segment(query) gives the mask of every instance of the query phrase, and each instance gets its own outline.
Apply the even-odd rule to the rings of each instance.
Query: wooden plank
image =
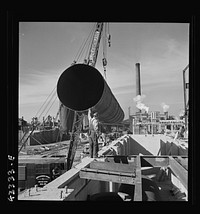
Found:
[[[109,155],[110,156],[106,155],[105,163],[106,162],[112,162],[119,163],[130,164],[135,165],[136,168],[136,155],[132,156],[133,155],[124,155],[126,156],[119,155],[115,156],[111,155],[113,156]]]
[[[80,170],[82,171],[96,173],[106,174],[113,175],[123,176],[132,177],[136,177],[136,173],[134,172],[137,170],[133,170],[135,171],[130,173],[128,172],[123,172],[111,171],[99,169],[84,168]]]
[[[188,171],[182,166],[172,157],[169,156],[169,166],[172,171],[180,181],[187,190],[188,188]]]
[[[135,178],[133,177],[129,177],[121,175],[122,176],[111,174],[98,173],[87,171],[81,170],[79,173],[80,178],[89,179],[104,181],[109,181],[117,183],[134,184],[135,182]]]
[[[136,174],[135,185],[134,200],[135,201],[142,201],[142,186],[141,171],[141,165],[140,156],[137,156],[137,163]]]
[[[23,194],[19,194],[18,196],[18,200],[25,200],[44,201],[64,201],[66,197],[67,197],[75,190],[73,189],[68,189],[66,194],[66,189],[64,188],[60,188],[44,189],[37,191],[36,192],[35,188],[30,188],[32,189],[26,190]]]
[[[177,160],[187,171],[188,169],[188,157],[184,157],[186,158],[179,156],[177,156]]]
[[[135,171],[136,167],[135,168],[134,164],[125,164],[121,163],[107,162],[102,162],[94,161],[90,163],[90,168],[93,169],[106,170],[110,171],[123,172],[133,173]]]
[[[153,165],[151,166],[156,167],[165,167],[169,165],[169,158],[167,157],[158,157],[160,156],[156,157],[154,156],[150,157],[146,157],[142,156],[141,163],[142,167]]]

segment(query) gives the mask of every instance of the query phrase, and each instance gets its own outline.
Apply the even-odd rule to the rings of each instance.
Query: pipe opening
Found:
[[[60,101],[67,107],[73,110],[78,111],[83,111],[88,109],[94,106],[100,99],[103,93],[104,87],[104,80],[102,76],[99,71],[95,68],[91,66],[83,64],[76,64],[66,69],[61,75],[58,81],[57,86],[57,94]]]

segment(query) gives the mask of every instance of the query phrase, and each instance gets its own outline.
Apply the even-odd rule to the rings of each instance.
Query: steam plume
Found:
[[[162,104],[161,102],[161,107],[163,108],[163,112],[167,112],[169,108],[169,105],[168,105],[163,102]]]
[[[142,104],[142,100],[147,96],[143,95],[138,95],[134,98],[133,99],[136,103],[136,107],[141,110],[145,110],[148,114],[149,108],[150,107],[147,107],[143,102]]]
[[[184,109],[183,111],[182,109],[179,114],[179,117],[183,117],[185,113]]]

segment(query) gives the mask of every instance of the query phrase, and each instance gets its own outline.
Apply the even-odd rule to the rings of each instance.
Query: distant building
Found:
[[[18,141],[19,145],[22,145],[26,139],[25,135],[26,136],[27,136],[29,132],[29,124],[23,119],[23,115],[22,118],[18,118]],[[28,138],[26,145],[30,145],[30,141]]]
[[[136,114],[132,115],[129,116],[130,127],[130,131],[134,133],[132,134],[154,134],[165,133],[163,132],[167,129],[170,129],[171,131],[176,130],[182,125],[184,124],[184,121],[182,120],[168,120],[172,117],[169,117],[168,112],[161,113],[158,111],[152,111],[150,112],[146,112],[144,113],[140,112],[136,112]]]
[[[21,119],[20,117],[18,120],[18,130],[20,130],[25,131],[25,130],[28,125],[27,120],[26,122],[23,118],[23,115]]]

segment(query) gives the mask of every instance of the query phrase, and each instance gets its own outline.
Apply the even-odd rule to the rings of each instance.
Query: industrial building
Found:
[[[140,67],[140,63],[136,63],[135,65],[136,77],[136,96],[135,100],[136,102],[136,106],[138,109],[136,113],[132,115],[131,115],[129,111],[129,119],[128,119],[130,126],[130,131],[134,134],[159,134],[167,132],[165,131],[169,129],[172,133],[174,130],[178,130],[180,126],[181,126],[185,123],[184,120],[171,120],[171,119],[168,112],[164,107],[163,110],[163,114],[159,111],[149,111],[149,107],[145,106],[141,101],[142,92],[141,91],[141,82]]]
[[[136,114],[132,115],[129,116],[130,126],[130,131],[134,134],[158,134],[165,133],[166,130],[174,131],[180,129],[178,128],[184,124],[184,120],[169,120],[168,118],[168,114],[167,112],[162,114],[158,111],[151,111],[153,112],[146,113],[136,112]]]

